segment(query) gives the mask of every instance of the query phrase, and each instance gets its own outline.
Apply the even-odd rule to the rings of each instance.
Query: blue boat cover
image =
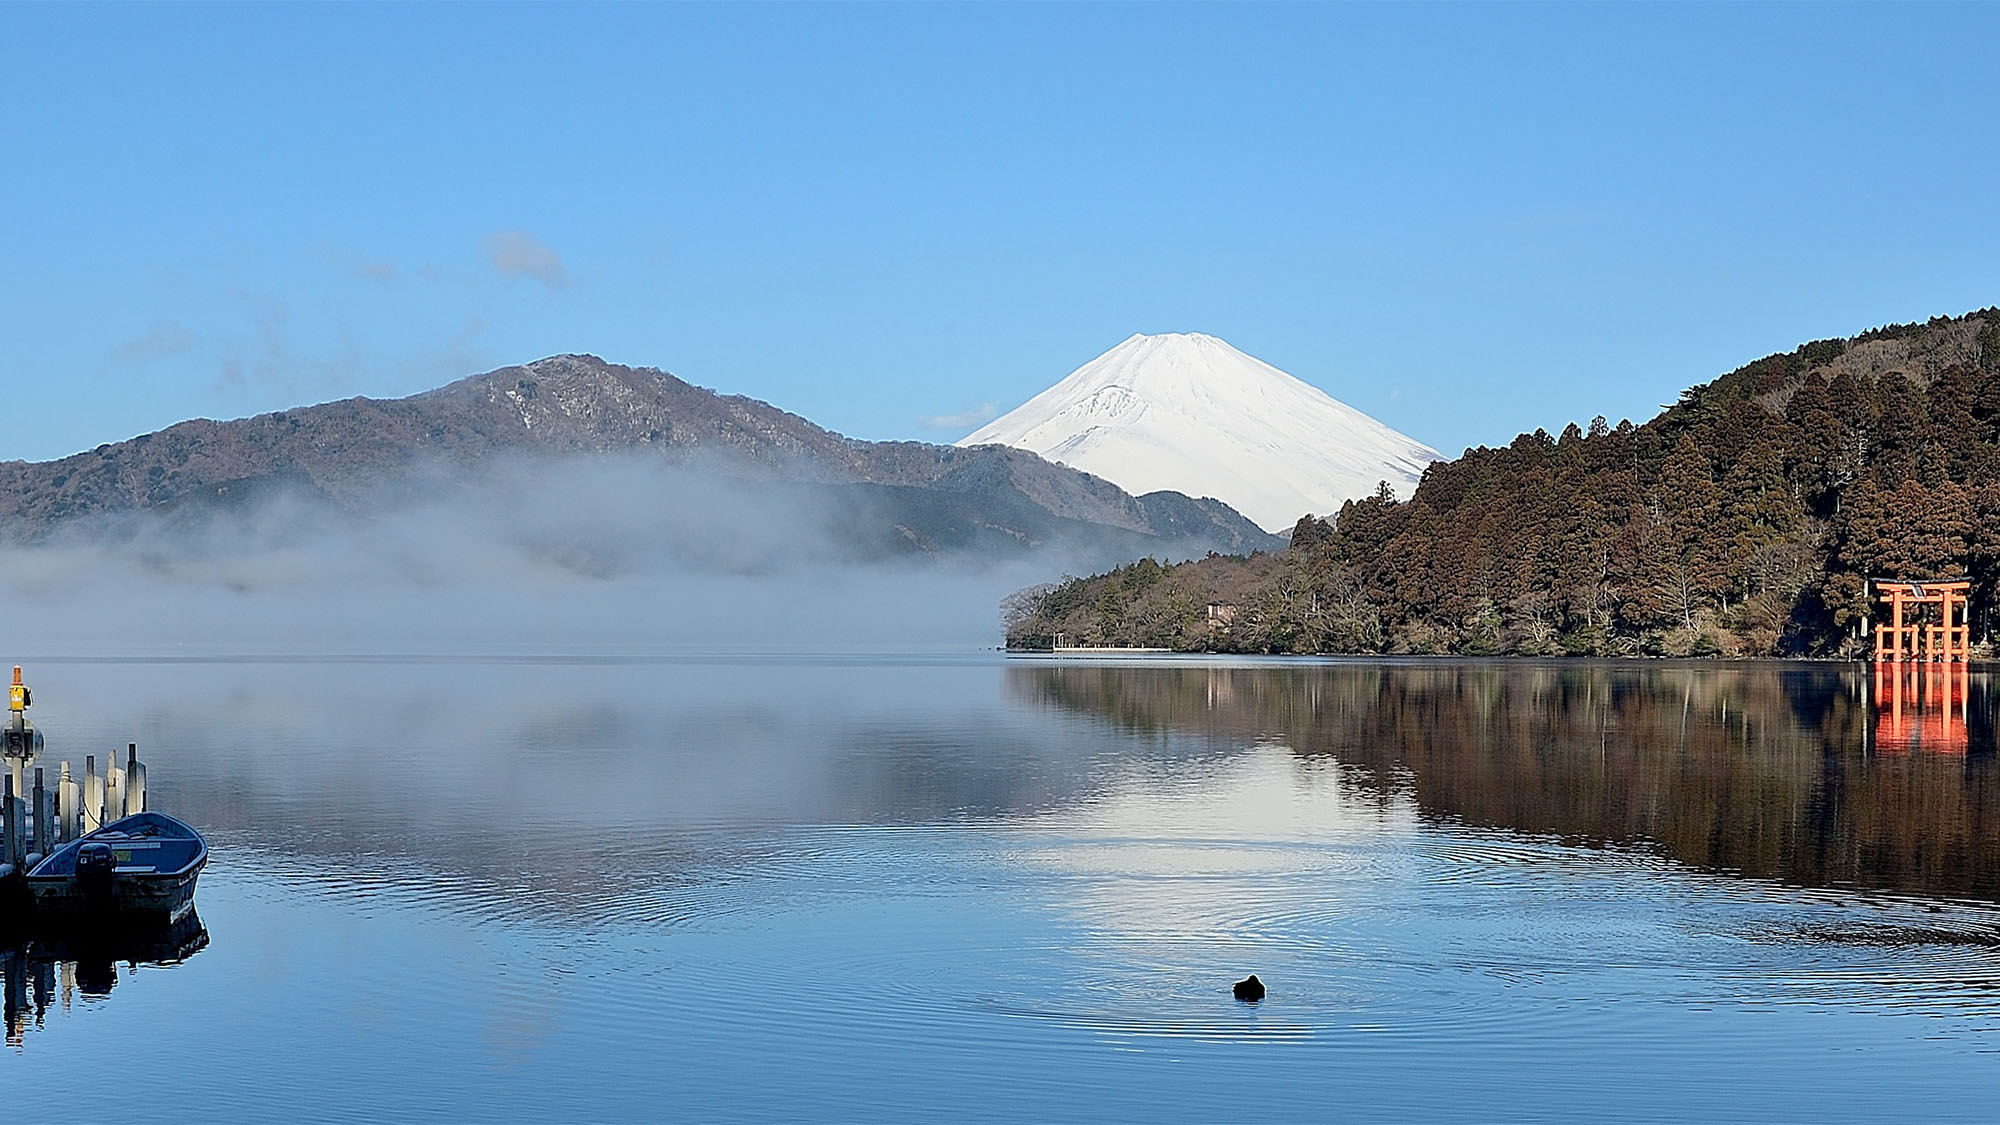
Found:
[[[205,858],[206,846],[199,834],[185,823],[161,813],[143,812],[117,820],[59,848],[27,874],[30,879],[74,877],[79,851],[86,842],[102,842],[112,847],[118,875],[168,875],[184,872]]]

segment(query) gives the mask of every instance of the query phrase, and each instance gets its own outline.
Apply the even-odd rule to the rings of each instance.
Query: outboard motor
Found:
[[[113,880],[117,859],[110,844],[98,840],[82,844],[76,859],[76,885],[87,902],[94,906],[110,906],[113,901]]]

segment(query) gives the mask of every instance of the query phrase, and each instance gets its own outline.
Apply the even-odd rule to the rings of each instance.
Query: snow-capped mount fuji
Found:
[[[960,446],[1000,444],[1022,448],[1109,480],[1136,495],[1164,489],[1222,500],[1268,531],[1288,531],[1305,513],[1332,514],[1347,499],[1368,496],[1385,480],[1406,498],[1428,464],[1441,458],[1436,451],[1212,335],[1189,333],[1131,336],[1019,407],[956,443]]]

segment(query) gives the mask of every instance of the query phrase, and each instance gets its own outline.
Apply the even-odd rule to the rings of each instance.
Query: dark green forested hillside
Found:
[[[1408,502],[1388,494],[1346,504],[1334,519],[1302,518],[1285,551],[1164,566],[1145,559],[1106,574],[1068,581],[1019,600],[1008,624],[1010,647],[1044,647],[1058,630],[1071,642],[1257,652],[1427,652],[1607,655],[1841,655],[1859,650],[1867,576],[1973,577],[1974,639],[1987,637],[2000,578],[2000,307],[1962,316],[1883,328],[1761,359],[1699,387],[1645,425],[1569,424],[1554,438],[1543,430],[1430,467]]]

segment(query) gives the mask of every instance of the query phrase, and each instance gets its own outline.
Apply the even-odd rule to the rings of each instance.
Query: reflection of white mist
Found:
[[[46,544],[0,548],[0,604],[10,649],[18,654],[184,651],[198,645],[245,651],[432,651],[472,647],[656,645],[779,647],[990,646],[999,640],[997,605],[1005,593],[1060,572],[1062,557],[1024,557],[1000,563],[909,554],[872,494],[828,486],[755,480],[647,459],[611,456],[489,465],[470,472],[422,471],[340,506],[306,490],[274,488],[250,501],[192,505],[76,524]]]
[[[534,825],[565,825],[570,830],[520,842],[526,852],[560,851],[581,835],[646,827],[668,831],[852,822],[897,814],[886,798],[847,785],[910,728],[951,717],[971,729],[931,754],[965,760],[968,773],[991,765],[996,747],[1044,743],[1021,731],[1038,717],[1001,714],[991,663],[975,656],[906,671],[865,660],[773,657],[547,661],[457,660],[58,662],[36,667],[37,717],[49,736],[49,758],[74,758],[137,739],[149,753],[154,791],[215,827],[247,826],[281,841],[309,830],[353,833],[347,845],[367,847],[371,830],[402,838],[480,839]],[[967,797],[955,775],[939,775],[937,806],[954,807]]]
[[[1095,925],[1155,938],[1167,932],[1199,937],[1236,914],[1228,900],[1279,889],[1288,875],[1326,874],[1347,863],[1357,849],[1408,837],[1419,828],[1414,801],[1382,798],[1342,778],[1340,765],[1330,760],[1302,760],[1284,745],[1266,743],[1240,755],[1214,760],[1206,770],[1163,776],[1139,767],[1107,785],[1106,794],[1084,809],[1046,817],[1036,827],[1053,833],[1052,844],[1026,848],[1023,859],[1055,877],[1075,880],[1082,894],[1066,901]],[[1213,894],[1190,895],[1184,883],[1213,882]],[[1224,908],[1215,918],[1193,908],[1206,900]]]
[[[1359,1001],[1357,980],[1328,977],[1327,964],[1353,961],[1369,920],[1411,875],[1395,857],[1418,831],[1415,803],[1402,797],[1386,799],[1354,785],[1331,759],[1301,759],[1285,745],[1267,742],[1204,763],[1205,769],[1162,772],[1136,762],[1086,806],[1042,816],[1020,842],[1016,858],[1043,886],[1044,908],[1061,919],[1071,977],[1059,985],[1059,1002],[1026,1003],[1014,1013],[1122,1039],[1295,1040],[1323,1033]],[[1238,1005],[1228,994],[1232,981],[1258,972],[1275,991],[1262,1005]]]
[[[1088,820],[1092,831],[1176,839],[1208,839],[1295,844],[1346,842],[1415,828],[1416,806],[1405,800],[1390,800],[1345,778],[1341,764],[1331,758],[1302,758],[1281,742],[1263,740],[1240,755],[1215,759],[1212,768],[1197,775],[1181,769],[1160,777],[1144,768],[1092,806]]]

